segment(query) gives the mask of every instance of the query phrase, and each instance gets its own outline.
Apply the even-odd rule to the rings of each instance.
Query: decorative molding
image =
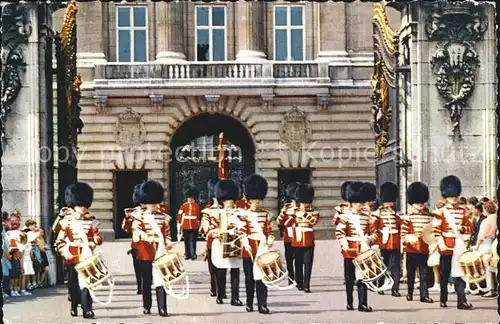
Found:
[[[23,45],[28,44],[28,39],[32,32],[31,22],[28,19],[28,4],[13,4],[2,4],[1,11],[1,60],[3,63],[1,75],[1,96],[0,128],[2,143],[5,141],[5,127],[7,118],[12,109],[13,104],[17,98],[22,87],[20,72],[25,70],[26,64],[23,53]]]
[[[97,95],[93,97],[96,111],[98,114],[102,114],[105,112],[108,102],[108,97],[106,96],[101,95]]]
[[[317,94],[317,106],[319,111],[323,111],[328,110],[329,106],[331,102],[331,95],[329,94]]]
[[[272,110],[274,98],[276,96],[273,94],[261,94],[262,104],[261,109],[264,111],[268,111]]]
[[[204,96],[207,108],[208,111],[212,111],[213,112],[217,111],[220,95],[212,94],[211,94],[204,95]]]
[[[437,80],[437,89],[442,98],[445,100],[444,107],[448,110],[452,124],[452,136],[461,138],[460,127],[460,121],[463,109],[467,106],[467,101],[472,94],[475,86],[475,75],[480,64],[478,55],[472,43],[465,41],[460,42],[453,42],[439,43],[436,50],[431,59],[432,68]]]
[[[312,135],[312,129],[309,121],[305,112],[300,111],[295,104],[290,111],[286,113],[282,121],[279,133],[281,141],[285,143],[288,147],[290,149],[294,151],[300,151],[303,145],[307,143],[310,139]]]
[[[145,142],[147,133],[145,125],[141,115],[138,113],[132,110],[132,108],[128,107],[126,112],[122,113],[118,118],[116,125],[115,133],[115,137],[117,144],[121,147],[126,150],[130,150],[137,146],[141,145]]]
[[[163,109],[164,103],[164,97],[163,95],[159,95],[151,94],[150,97],[152,109],[153,112],[159,112]]]

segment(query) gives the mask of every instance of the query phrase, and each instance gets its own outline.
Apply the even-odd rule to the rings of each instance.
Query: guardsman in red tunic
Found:
[[[408,283],[408,291],[407,300],[412,302],[415,282],[415,273],[418,268],[420,281],[420,301],[424,303],[433,303],[433,300],[429,297],[427,280],[428,270],[429,245],[423,239],[422,233],[424,228],[431,226],[434,216],[425,205],[429,199],[429,191],[427,186],[421,182],[414,182],[408,187],[407,194],[407,200],[411,207],[410,214],[402,216],[401,225],[401,240],[406,257],[406,264]]]
[[[125,217],[122,223],[122,229],[126,232],[132,234],[132,224],[134,220],[142,214],[143,208],[139,200],[139,192],[141,184],[139,184],[134,187],[134,190],[132,199],[135,207],[125,209]],[[131,241],[131,247],[127,254],[131,255],[133,260],[133,264],[137,287],[137,293],[139,296],[142,292],[142,284],[140,268],[140,262],[137,256],[137,242]]]
[[[245,196],[250,200],[250,207],[245,214],[246,216],[246,222],[245,233],[248,240],[248,246],[242,248],[243,267],[245,276],[246,298],[246,308],[247,312],[253,312],[253,303],[255,291],[257,296],[258,311],[262,314],[269,314],[270,312],[267,306],[267,287],[261,280],[254,277],[254,261],[262,251],[260,250],[265,246],[270,246],[274,241],[274,237],[272,234],[272,225],[268,210],[262,209],[262,202],[266,197],[268,189],[268,185],[266,179],[257,174],[252,174],[244,179],[244,188]]]
[[[337,226],[340,216],[345,213],[349,213],[350,204],[347,202],[346,191],[347,187],[353,182],[351,181],[345,181],[341,186],[341,197],[343,201],[339,203],[339,204],[335,209],[333,221],[334,226]]]
[[[63,207],[60,211],[56,219],[55,218],[52,228],[53,233],[54,231],[54,236],[57,237],[61,229],[61,220],[71,218],[74,212],[75,211],[71,208],[67,207]],[[70,282],[68,278],[67,279],[68,297],[68,301],[71,301],[71,291]],[[64,262],[64,266],[66,269],[67,276],[68,274],[68,270],[66,266],[66,262]]]
[[[319,218],[319,213],[313,209],[312,204],[314,197],[314,190],[312,186],[308,184],[298,184],[295,196],[299,205],[295,213],[292,225],[294,229],[292,241],[292,247],[294,252],[295,262],[295,278],[298,290],[303,290],[307,293],[311,293],[310,286],[310,282],[312,271],[315,242],[313,228],[318,222]],[[290,215],[288,219],[293,218]]]
[[[199,195],[199,191],[192,185],[187,185],[184,189],[184,197],[188,200],[180,206],[177,217],[177,220],[183,232],[184,243],[185,247],[185,259],[197,260],[196,248],[198,231],[201,220],[201,209],[199,205],[196,201]]]
[[[294,219],[295,211],[297,210],[298,206],[296,202],[295,192],[299,183],[297,182],[293,182],[288,184],[286,188],[286,192],[287,198],[289,202],[285,203],[278,216],[277,220],[279,225],[283,231],[283,239],[285,251],[285,257],[287,270],[289,278],[289,283],[291,284],[295,277],[294,264],[294,255],[292,246],[293,230]]]
[[[137,256],[140,262],[142,282],[143,314],[151,314],[152,300],[151,286],[154,284],[156,292],[158,311],[159,315],[163,317],[168,316],[167,307],[167,298],[165,290],[163,287],[164,282],[160,277],[156,269],[153,269],[153,261],[165,254],[171,241],[170,224],[170,216],[164,213],[160,206],[164,198],[164,190],[162,185],[155,181],[149,180],[142,184],[139,190],[139,200],[143,205],[144,209],[140,215],[133,221],[132,225],[133,239],[137,244]]]
[[[366,285],[360,277],[356,278],[356,272],[353,260],[362,252],[369,249],[371,244],[375,241],[376,237],[375,227],[373,222],[371,222],[371,216],[364,211],[364,205],[366,201],[372,200],[366,186],[361,182],[355,181],[348,186],[346,192],[346,197],[351,206],[350,212],[346,214],[341,214],[336,230],[336,236],[341,248],[344,259],[344,276],[346,284],[347,304],[346,306],[347,310],[353,310],[353,295],[354,285],[357,284],[358,298],[358,310],[362,312],[373,312],[372,308],[368,306],[368,290]],[[358,228],[363,232],[358,232]]]
[[[102,237],[97,226],[98,222],[95,217],[88,212],[93,200],[93,189],[86,183],[78,182],[66,188],[65,195],[65,199],[66,203],[72,210],[70,217],[66,217],[59,222],[61,226],[55,242],[55,249],[64,259],[69,272],[70,289],[71,297],[71,316],[75,317],[78,316],[77,306],[81,303],[84,318],[90,319],[95,317],[92,307],[92,299],[89,291],[85,286],[85,280],[79,280],[78,274],[74,266],[90,256],[97,245],[101,245],[103,241]]]
[[[442,195],[446,200],[446,205],[435,212],[436,214],[433,223],[433,231],[438,243],[438,250],[440,254],[440,307],[447,307],[448,293],[448,283],[450,276],[455,278],[455,288],[458,298],[457,309],[472,309],[472,305],[467,302],[465,291],[465,281],[461,278],[462,274],[458,264],[458,258],[466,249],[463,236],[470,235],[473,231],[473,226],[468,214],[464,207],[459,206],[459,198],[462,188],[460,179],[453,174],[442,179],[440,183],[440,188]]]
[[[394,205],[399,195],[399,189],[397,185],[390,182],[386,182],[380,186],[380,202],[382,205],[371,215],[378,219],[377,224],[379,241],[381,252],[384,262],[394,281],[394,285],[392,287],[392,296],[397,297],[401,297],[399,290],[401,267],[401,241],[400,236],[401,222],[401,218],[398,212],[394,209]],[[383,294],[382,290],[379,294]]]

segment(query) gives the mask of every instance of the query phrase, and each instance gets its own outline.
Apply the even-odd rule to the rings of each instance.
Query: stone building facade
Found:
[[[206,162],[180,165],[182,158],[175,154],[187,145],[200,145],[203,135],[209,136],[210,147],[217,146],[213,139],[226,128],[228,140],[242,152],[244,174],[255,171],[265,176],[269,183],[269,193],[265,205],[276,214],[283,191],[283,182],[294,180],[310,181],[316,190],[315,205],[321,212],[320,228],[330,228],[334,205],[340,200],[340,184],[350,178],[374,182],[373,137],[370,127],[370,76],[373,70],[371,3],[270,3],[241,1],[234,3],[199,3],[129,2],[125,4],[105,3],[78,3],[78,52],[79,72],[82,76],[82,116],[85,126],[79,138],[79,180],[89,182],[95,189],[95,201],[92,208],[109,233],[119,237],[120,210],[125,202],[117,202],[120,188],[145,176],[161,181],[165,185],[167,198],[174,209],[178,204],[181,179],[186,182],[200,181],[198,169],[206,168]],[[57,12],[53,22],[61,21]]]

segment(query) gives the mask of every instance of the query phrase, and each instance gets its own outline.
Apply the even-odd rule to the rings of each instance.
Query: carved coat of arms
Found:
[[[292,110],[285,114],[284,118],[281,125],[279,132],[281,140],[292,150],[297,151],[301,149],[302,145],[308,142],[311,138],[312,132],[306,113],[299,110],[297,106],[293,106]]]
[[[141,115],[134,111],[130,108],[127,108],[127,111],[121,114],[118,118],[116,126],[115,135],[116,142],[124,149],[130,149],[140,145],[144,143],[146,138],[146,129],[143,121]]]

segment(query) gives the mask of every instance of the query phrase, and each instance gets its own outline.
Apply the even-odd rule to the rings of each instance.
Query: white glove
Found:
[[[90,249],[94,249],[96,246],[97,245],[93,242],[89,242],[89,247]]]
[[[149,236],[149,234],[146,238],[146,241],[150,243],[153,243],[155,238],[153,237],[155,236]]]
[[[438,240],[438,244],[439,250],[444,251],[448,250],[448,249],[445,243],[443,238],[441,237],[439,237]]]
[[[412,234],[408,234],[410,235],[407,235],[406,240],[406,242],[410,243],[414,243],[417,242],[418,239],[416,235]]]
[[[370,249],[375,250],[379,250],[380,249],[379,245],[374,245],[370,247],[372,248]]]
[[[62,255],[63,256],[65,260],[69,260],[73,259],[73,255],[68,251],[67,250],[63,252]]]
[[[475,245],[471,247],[471,250],[474,251],[478,251],[478,247],[479,246]]]

